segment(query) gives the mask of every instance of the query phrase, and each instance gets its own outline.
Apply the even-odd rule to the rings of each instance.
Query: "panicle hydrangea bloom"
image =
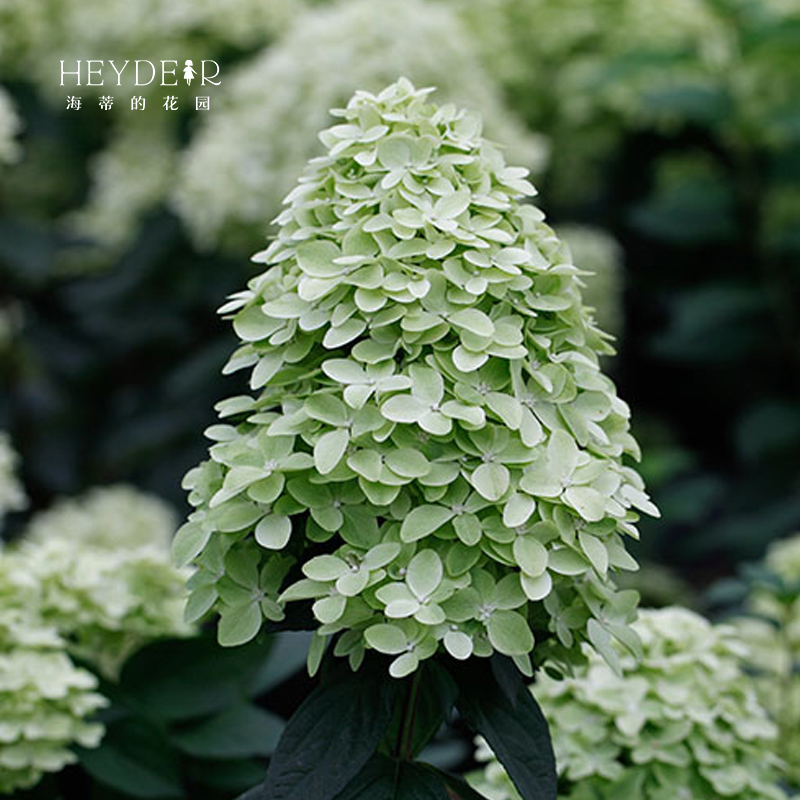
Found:
[[[70,748],[74,743],[90,748],[99,744],[104,726],[87,720],[93,713],[107,703],[96,691],[97,680],[90,672],[76,667],[65,652],[64,643],[55,630],[42,622],[35,609],[36,586],[31,579],[19,574],[19,566],[13,557],[0,553],[0,795],[33,786],[45,772],[56,772],[76,759]]]
[[[480,115],[432,103],[404,78],[376,95],[360,91],[336,115],[341,121],[320,135],[328,153],[312,161],[287,199],[276,239],[253,259],[269,267],[223,307],[241,341],[226,370],[248,369],[253,392],[218,404],[223,423],[209,428],[210,458],[184,479],[195,511],[175,539],[177,562],[196,564],[187,614],[194,620],[213,608],[221,614],[220,641],[234,645],[256,636],[263,619],[281,620],[286,603],[311,599],[320,638],[338,634],[336,650],[357,665],[368,647],[393,656],[392,675],[407,675],[442,646],[457,659],[502,652],[528,671],[537,634],[536,656],[569,656],[586,637],[615,662],[611,636],[638,647],[628,627],[636,602],[635,592],[615,592],[609,572],[636,567],[622,540],[637,533],[638,510],[657,514],[636,471],[622,463],[623,454],[638,455],[628,424],[629,410],[598,366],[598,354],[608,349],[581,302],[577,269],[538,209],[524,200],[534,193],[523,168],[508,167],[498,149],[482,139]]]
[[[750,609],[755,615],[736,620],[737,629],[750,647],[749,666],[756,675],[756,686],[763,703],[779,726],[780,732],[777,751],[787,764],[787,773],[791,781],[800,789],[800,534],[770,545],[765,564],[779,583],[757,588],[750,599]]]
[[[50,509],[40,512],[30,521],[25,534],[26,541],[39,545],[54,540],[67,541],[78,549],[84,547],[112,550],[132,550],[152,546],[163,552],[169,549],[176,526],[176,514],[165,501],[125,485],[92,488],[79,498],[69,498],[58,501]]]
[[[37,586],[36,603],[44,620],[56,628],[65,639],[72,653],[97,667],[103,674],[113,677],[127,658],[138,648],[159,637],[191,635],[192,627],[183,620],[186,574],[170,565],[169,548],[174,518],[170,509],[161,501],[124,486],[93,489],[84,499],[62,501],[52,509],[35,516],[12,555],[21,574],[29,576]]]
[[[578,667],[574,676],[558,682],[540,673],[533,691],[549,723],[565,800],[618,800],[625,797],[640,800],[716,800],[723,797],[735,800],[784,800],[785,795],[778,785],[780,768],[773,754],[777,729],[767,716],[740,664],[746,648],[729,625],[713,625],[690,610],[675,607],[643,611],[634,626],[644,646],[640,662],[617,646],[625,674],[617,675],[596,654],[588,653],[588,664]],[[491,800],[519,800],[509,778],[484,743],[480,744],[479,759],[489,761],[483,773],[472,776],[473,785]]]
[[[0,530],[5,516],[9,512],[23,510],[27,504],[27,498],[23,487],[16,474],[19,459],[18,455],[11,445],[10,439],[7,433],[0,431]]]
[[[175,0],[167,4],[153,0],[129,0],[125,3],[109,3],[102,0],[41,0],[33,4],[25,0],[5,0],[0,10],[0,63],[8,73],[23,76],[60,103],[66,89],[53,76],[53,69],[59,70],[61,58],[65,60],[65,69],[75,69],[75,59],[113,59],[120,69],[127,58],[132,64],[123,72],[122,85],[126,91],[133,86],[132,59],[148,59],[160,68],[159,59],[214,58],[213,54],[224,48],[251,48],[261,46],[285,29],[303,4],[301,0],[229,0],[223,5],[213,0]],[[104,86],[86,86],[85,73],[80,92],[94,96],[108,93],[109,83],[116,88],[116,75],[106,61],[105,68],[113,81],[106,79]],[[139,93],[161,93],[160,79],[148,86],[135,87]]]
[[[571,261],[592,274],[583,278],[582,294],[584,303],[594,310],[594,316],[601,329],[617,336],[622,332],[623,322],[622,291],[622,251],[620,245],[611,235],[599,228],[575,224],[565,224],[557,227],[556,232],[564,241],[569,249]]]
[[[490,135],[505,143],[514,160],[534,169],[541,168],[547,155],[542,139],[527,132],[498,99],[501,93],[474,58],[472,43],[460,27],[458,19],[447,8],[418,0],[352,0],[332,6],[312,9],[300,16],[289,33],[226,82],[226,92],[214,114],[207,117],[186,151],[175,195],[175,206],[200,244],[209,245],[246,234],[245,242],[257,241],[269,222],[280,210],[280,202],[309,158],[321,152],[316,134],[326,123],[329,108],[345,103],[356,88],[376,90],[403,74],[420,84],[436,84],[444,99],[469,105],[485,114]]]
[[[18,158],[20,150],[19,144],[14,140],[21,128],[21,122],[16,112],[12,101],[7,91],[0,86],[0,164],[13,162]]]

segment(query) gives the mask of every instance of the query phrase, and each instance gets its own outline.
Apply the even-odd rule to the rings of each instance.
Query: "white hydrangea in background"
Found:
[[[599,228],[585,225],[573,224],[555,226],[556,233],[565,241],[574,262],[582,269],[593,274],[583,277],[584,286],[582,290],[583,300],[586,305],[594,309],[594,317],[600,329],[617,337],[621,334],[623,326],[623,301],[622,250],[619,244],[611,235]]]
[[[183,620],[186,573],[173,567],[169,558],[169,548],[175,520],[171,510],[161,501],[124,486],[91,490],[84,498],[62,501],[49,510],[35,516],[11,555],[20,574],[28,577],[36,586],[36,603],[44,620],[55,627],[67,642],[70,652],[93,665],[106,676],[113,677],[131,654],[146,643],[162,637],[191,635],[194,629]]]
[[[16,138],[22,127],[20,119],[15,110],[13,102],[9,94],[4,88],[0,87],[0,164],[14,162],[20,156],[20,147]]]
[[[27,498],[23,487],[16,474],[19,460],[19,456],[13,448],[7,433],[0,431],[0,530],[6,513],[24,509],[27,504]]]
[[[6,0],[0,7],[0,65],[8,72],[36,83],[43,92],[58,102],[66,92],[58,79],[61,58],[65,60],[65,69],[77,59],[113,59],[118,66],[128,59],[147,59],[158,65],[160,59],[213,58],[209,53],[225,48],[256,48],[262,46],[285,29],[304,4],[303,0],[228,0],[223,4],[210,0],[175,0],[166,4],[155,0],[130,0],[124,3],[110,3],[100,0]],[[81,91],[92,96],[108,93],[106,86],[87,87],[84,80]],[[160,80],[148,87],[139,87],[142,93],[161,93]],[[123,72],[123,89],[130,89],[128,72]],[[108,77],[116,88],[116,76],[107,64]]]
[[[88,202],[68,218],[68,224],[79,234],[112,247],[126,244],[135,231],[140,217],[163,201],[174,179],[174,168],[178,153],[178,140],[173,116],[166,114],[148,115],[143,124],[137,124],[138,116],[121,124],[108,146],[91,161],[90,168],[92,182]]]
[[[778,751],[787,763],[789,779],[800,789],[800,534],[771,544],[764,564],[781,583],[759,586],[750,597],[750,610],[754,615],[736,620],[737,629],[750,646],[748,665],[755,674],[757,692],[779,726],[780,734]]]
[[[52,541],[67,541],[76,548],[89,547],[110,550],[137,550],[146,547],[165,552],[169,549],[177,521],[174,511],[166,502],[126,485],[93,488],[78,498],[64,499],[55,503],[51,508],[35,515],[30,522],[25,533],[25,541],[33,545],[42,545]]]
[[[103,726],[88,718],[108,702],[95,691],[98,679],[89,672],[75,666],[64,650],[64,642],[53,628],[42,622],[35,609],[36,583],[20,573],[16,559],[0,552],[0,794],[9,794],[18,789],[31,787],[47,772],[56,772],[76,759],[70,748],[74,743],[89,748],[98,745],[104,731]]]
[[[440,99],[466,105],[483,113],[489,137],[507,146],[509,160],[539,171],[548,153],[541,137],[529,134],[498,99],[501,92],[474,57],[472,44],[449,9],[419,0],[355,0],[339,5],[311,10],[298,18],[290,33],[227,81],[223,107],[208,116],[187,150],[174,197],[176,209],[201,245],[214,245],[222,238],[244,233],[246,246],[256,246],[308,159],[323,152],[315,133],[327,125],[329,108],[342,105],[356,88],[376,90],[404,74],[418,85],[436,84]]]
[[[105,113],[114,126],[106,146],[90,160],[91,186],[87,205],[64,219],[66,229],[112,252],[130,243],[142,215],[162,203],[173,178],[174,158],[182,143],[175,114],[167,114],[161,106],[167,89],[161,86],[161,74],[150,85],[134,86],[135,59],[148,59],[160,70],[160,59],[177,59],[175,92],[187,88],[180,75],[184,59],[191,58],[199,72],[201,59],[215,59],[226,65],[220,74],[226,77],[227,63],[259,51],[282,33],[305,5],[306,0],[229,0],[222,5],[214,0],[177,0],[167,3],[143,0],[112,4],[101,0],[6,0],[0,4],[0,70],[9,77],[32,83],[54,108],[64,110],[68,94],[82,97],[82,113],[88,105],[96,106],[100,95],[114,96],[113,106]],[[0,88],[0,163],[18,155],[11,137],[18,131],[18,121]],[[81,248],[65,267],[83,272],[104,254]],[[87,86],[86,69],[86,59],[103,60],[103,86]],[[84,71],[79,89],[73,77],[67,76],[62,87],[59,73],[62,58],[65,71],[75,70],[79,58]],[[193,114],[196,83],[181,105],[183,114]],[[132,112],[129,104],[133,95],[146,97],[146,110]],[[109,59],[118,67],[130,61],[122,72],[120,87]],[[217,87],[207,84],[205,93],[212,95]],[[144,65],[143,80],[150,74]]]
[[[564,800],[720,800],[782,800],[786,794],[778,787],[779,761],[774,754],[777,730],[758,701],[754,688],[741,669],[741,659],[748,651],[730,625],[714,625],[688,609],[672,608],[642,611],[634,627],[643,642],[644,653],[641,662],[619,648],[624,674],[617,676],[597,654],[587,652],[589,664],[576,668],[575,676],[558,681],[541,674],[532,690],[549,722]],[[509,778],[484,743],[480,745],[478,759],[489,761],[483,772],[472,777],[473,785],[491,800],[518,800]]]

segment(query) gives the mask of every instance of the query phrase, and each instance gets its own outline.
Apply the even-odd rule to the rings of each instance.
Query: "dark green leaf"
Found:
[[[225,649],[219,646],[212,638],[203,636],[195,639],[160,642],[143,649],[127,662],[121,676],[120,687],[125,702],[146,716],[158,720],[173,720],[192,719],[219,711],[240,700],[245,694],[245,685],[270,655],[269,641],[258,640],[241,647]]]
[[[405,679],[402,691],[410,690],[416,678],[417,684],[415,708],[410,726],[410,735],[407,741],[403,743],[403,752],[398,754],[403,757],[416,758],[435,735],[448,716],[455,703],[458,690],[452,678],[442,666],[433,661],[427,661],[420,666],[418,675]],[[400,727],[404,720],[402,704],[399,703],[385,737],[385,749],[390,752],[396,748],[400,737]]]
[[[139,720],[130,719],[111,725],[99,748],[78,751],[80,763],[93,778],[130,796],[141,798],[186,798],[181,781],[177,757],[157,728]]]
[[[367,659],[356,674],[340,663],[332,664],[322,682],[302,704],[289,721],[272,759],[261,792],[254,796],[265,800],[328,800],[344,789],[373,755],[389,723],[399,684],[387,677],[383,659]]]
[[[385,756],[375,755],[346,788],[334,800],[456,800],[460,795],[451,793],[448,789],[448,781],[452,780],[455,787],[460,783],[426,764],[392,760]],[[474,800],[474,794],[463,794],[463,800]]]
[[[311,640],[311,634],[306,631],[283,631],[274,636],[269,658],[263,662],[254,676],[248,687],[248,692],[253,696],[258,696],[274,688],[293,675],[305,666],[307,654]]]
[[[229,708],[172,736],[172,741],[184,752],[197,757],[216,758],[242,758],[254,756],[266,756],[272,753],[279,739],[284,726],[283,720],[273,714],[250,704],[240,703]]]
[[[547,723],[538,705],[511,661],[501,656],[494,656],[490,662],[474,659],[454,666],[453,671],[459,687],[458,707],[468,723],[485,738],[510,776],[523,800],[555,800],[557,788],[555,761]]]

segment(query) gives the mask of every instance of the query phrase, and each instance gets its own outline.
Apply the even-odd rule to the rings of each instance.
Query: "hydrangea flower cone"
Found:
[[[507,166],[499,148],[482,139],[480,117],[450,105],[438,106],[403,78],[377,95],[359,91],[320,137],[328,154],[312,160],[285,202],[276,239],[252,260],[267,267],[223,307],[241,342],[224,371],[248,370],[251,392],[219,403],[220,423],[208,429],[210,459],[188,473],[185,482],[194,511],[175,539],[176,561],[195,564],[187,612],[190,620],[218,611],[220,641],[231,646],[256,636],[264,620],[281,620],[289,604],[311,601],[319,638],[336,636],[336,651],[357,666],[368,648],[392,655],[390,673],[400,678],[441,649],[459,659],[503,653],[528,672],[531,657],[580,658],[579,642],[587,639],[614,661],[614,637],[637,649],[628,626],[636,605],[636,593],[616,591],[609,577],[613,570],[636,568],[623,539],[635,535],[639,512],[656,513],[638,474],[622,458],[639,454],[628,428],[629,411],[597,364],[608,345],[581,302],[579,271],[537,208],[526,201],[534,192],[524,169]]]
[[[557,681],[540,674],[532,690],[550,724],[563,798],[570,800],[619,800],[630,798],[645,800],[716,800],[723,797],[738,800],[786,800],[786,795],[778,785],[782,765],[774,753],[778,731],[757,699],[753,683],[746,677],[741,660],[748,650],[730,625],[715,625],[685,608],[674,607],[642,611],[634,626],[643,643],[643,655],[638,661],[615,645],[622,661],[623,674],[617,675],[595,654],[568,679]],[[483,743],[477,757],[488,762],[483,772],[470,777],[474,786],[490,800],[518,800],[519,796],[505,771]]]

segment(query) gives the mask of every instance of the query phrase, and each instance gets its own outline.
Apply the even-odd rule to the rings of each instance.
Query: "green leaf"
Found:
[[[497,651],[505,655],[520,655],[528,653],[533,649],[534,639],[526,620],[522,615],[514,611],[496,610],[492,614],[487,623],[487,631],[490,642]]]
[[[612,643],[611,637],[607,630],[596,620],[592,618],[587,622],[587,634],[591,644],[614,671],[616,674],[621,675],[622,671],[619,656]]]
[[[275,550],[279,550],[284,548],[288,542],[291,535],[292,529],[291,521],[288,517],[280,515],[270,514],[259,522],[255,530],[255,539],[262,546],[268,549]]]
[[[158,728],[142,720],[129,718],[110,726],[100,747],[89,750],[78,749],[80,764],[94,779],[127,795],[139,798],[157,798],[161,800],[186,797],[182,784],[177,756]]]
[[[531,535],[517,536],[513,543],[513,551],[514,557],[521,570],[527,575],[534,577],[541,575],[548,566],[548,553],[546,548],[536,539]]]
[[[468,724],[484,737],[511,778],[523,800],[557,800],[557,779],[555,761],[547,723],[539,707],[517,669],[508,659],[494,655],[489,664],[482,659],[471,659],[451,668],[459,688],[458,707]]]
[[[457,216],[467,209],[471,200],[471,192],[466,189],[454,192],[439,199],[434,206],[434,213],[437,217],[445,219],[451,219]]]
[[[366,659],[357,673],[352,673],[346,665],[336,663],[320,684],[304,701],[288,722],[270,763],[264,784],[251,796],[256,800],[329,800],[342,791],[361,770],[375,751],[389,723],[398,688],[397,682],[386,679],[384,663],[378,659]]]
[[[471,481],[476,490],[486,499],[493,502],[499,500],[508,489],[510,478],[509,470],[503,465],[495,463],[483,463],[472,474]]]
[[[172,735],[171,739],[184,753],[201,758],[230,758],[265,757],[272,753],[284,727],[284,722],[279,717],[255,706],[245,703],[233,706],[210,718]]]
[[[454,516],[453,512],[447,507],[436,505],[422,505],[412,510],[402,523],[400,536],[404,542],[412,542],[421,539],[437,530]]]
[[[187,522],[177,532],[172,543],[172,559],[176,566],[181,567],[187,565],[203,550],[209,539],[212,532],[210,528],[205,528],[198,522]]]
[[[183,640],[169,640],[152,644],[140,650],[125,663],[120,679],[120,688],[131,703],[147,717],[161,721],[192,719],[219,711],[232,704],[247,691],[244,686],[259,669],[270,669],[271,649],[263,642],[256,642],[236,648],[220,648],[211,634]]]
[[[296,250],[297,262],[303,272],[313,277],[320,278],[338,277],[342,272],[342,268],[334,263],[334,259],[342,255],[339,249],[333,242],[322,240],[312,240],[300,244]]]
[[[256,602],[252,602],[244,606],[232,607],[223,607],[218,626],[218,642],[225,647],[230,647],[246,643],[255,637],[261,628],[262,620],[262,614],[260,608]]]
[[[349,430],[340,428],[323,434],[314,446],[314,461],[317,471],[324,476],[333,470],[342,459],[349,443]]]
[[[322,368],[326,375],[337,382],[344,384],[355,384],[367,381],[367,375],[363,368],[354,361],[347,359],[330,359],[322,363]]]
[[[585,532],[579,532],[578,538],[581,548],[588,558],[592,565],[602,576],[606,575],[609,564],[608,552],[605,546],[601,540],[594,536]]]
[[[365,631],[364,635],[366,640],[369,645],[379,652],[386,654],[396,655],[405,651],[408,645],[408,641],[406,635],[399,627],[389,624],[378,624],[372,626]]]
[[[490,318],[482,312],[474,308],[470,308],[452,313],[448,318],[451,323],[456,326],[467,330],[479,336],[488,338],[493,336],[495,332],[495,328]]]
[[[515,492],[510,497],[503,510],[503,522],[506,527],[513,528],[523,525],[530,517],[533,513],[536,507],[535,501],[530,496]]]
[[[433,550],[425,549],[415,555],[407,567],[406,582],[415,596],[421,600],[430,596],[441,583],[443,576],[443,566],[440,558]]]
[[[606,511],[605,498],[596,490],[587,486],[573,486],[566,489],[564,493],[564,498],[567,503],[577,510],[583,519],[591,522],[595,521],[599,521],[604,518]]]
[[[386,457],[386,463],[389,468],[402,477],[409,478],[416,478],[423,477],[429,473],[431,469],[431,465],[425,456],[418,451],[407,448],[391,451]]]
[[[349,568],[346,562],[342,559],[336,556],[328,554],[324,554],[312,558],[303,565],[302,571],[309,578],[315,581],[332,581],[337,579],[348,572]]]

